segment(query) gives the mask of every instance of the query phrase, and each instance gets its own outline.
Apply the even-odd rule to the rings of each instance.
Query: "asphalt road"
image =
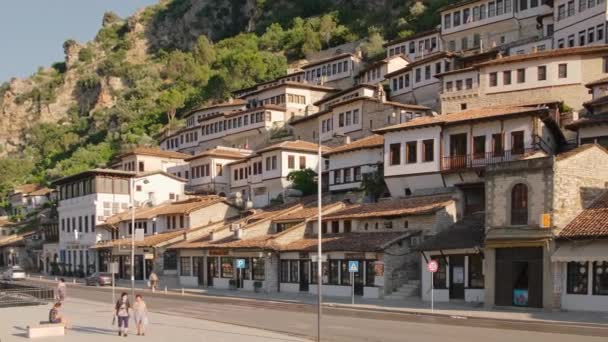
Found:
[[[483,319],[465,319],[396,313],[391,313],[335,308],[324,308],[322,327],[322,341],[380,341],[384,342],[431,341],[469,342],[479,340],[490,342],[514,341],[587,342],[608,341],[608,329],[589,325],[571,325],[489,320]],[[167,294],[158,293],[144,295],[150,310],[161,313],[258,328],[312,339],[316,337],[317,322],[316,307],[312,305],[237,299],[206,296],[187,296],[183,297],[178,294]],[[108,288],[85,287],[78,285],[69,287],[67,297],[96,301],[103,305],[112,306],[112,294]]]

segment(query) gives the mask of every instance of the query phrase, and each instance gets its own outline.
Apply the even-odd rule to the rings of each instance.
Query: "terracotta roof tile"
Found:
[[[591,206],[585,209],[564,228],[559,234],[559,238],[568,238],[572,239],[579,238],[587,238],[608,237],[608,191],[607,191],[596,199]]]
[[[539,112],[547,112],[548,108],[538,108],[522,106],[495,106],[491,107],[477,108],[454,113],[435,116],[430,116],[420,117],[407,122],[378,129],[373,132],[382,134],[383,133],[413,128],[419,128],[427,126],[442,125],[455,124],[472,120],[484,119],[521,114],[529,114]]]
[[[150,219],[162,215],[183,214],[187,214],[193,211],[201,209],[211,205],[226,201],[222,197],[211,195],[210,196],[198,197],[192,198],[185,200],[161,204],[154,207],[147,207],[137,208],[135,211],[135,219],[138,220]],[[114,225],[131,219],[131,214],[130,209],[121,213],[111,216],[103,224],[110,225]]]
[[[189,156],[184,160],[190,161],[205,157],[218,157],[230,159],[242,159],[247,157],[251,155],[251,153],[248,153],[220,148],[216,148],[207,150],[198,154],[193,156]]]
[[[411,235],[411,233],[403,232],[381,232],[379,233],[354,233],[330,234],[322,236],[322,247],[324,252],[336,252],[340,251],[357,252],[378,252],[383,250],[388,247],[391,243],[396,242]],[[317,250],[317,240],[316,236],[309,236],[302,239],[286,244],[279,249],[282,251],[293,251],[312,252]]]
[[[599,124],[603,124],[608,123],[608,112],[603,114],[592,115],[585,117],[581,118],[566,125],[566,128],[573,130],[577,130],[578,128],[598,125]]]
[[[240,99],[231,99],[230,101],[220,102],[222,103],[211,104],[198,106],[192,109],[184,114],[183,117],[186,117],[197,112],[211,109],[228,107],[237,106],[242,106],[246,105],[247,101]]]
[[[590,82],[585,85],[586,87],[591,88],[596,85],[599,85],[608,83],[608,77],[604,77],[597,80]]]
[[[325,152],[325,156],[354,151],[363,149],[376,148],[382,148],[384,144],[384,138],[380,135],[375,134],[352,142],[351,143],[332,148],[332,150],[326,153]]]
[[[454,202],[451,196],[430,196],[426,197],[418,197],[403,199],[397,199],[373,203],[352,205],[336,212],[324,216],[323,220],[349,219],[398,216],[411,215],[418,215],[432,213]]]
[[[275,150],[287,150],[309,152],[318,152],[318,144],[300,140],[296,140],[294,141],[286,141],[266,147],[256,151],[259,154]],[[329,152],[330,148],[322,145],[322,152]]]
[[[596,144],[585,144],[577,147],[569,151],[561,153],[556,156],[556,161],[561,161],[585,151],[592,148],[596,147],[600,149],[602,151],[608,154],[608,150],[606,150],[603,146]]]
[[[604,45],[600,45],[598,46],[594,46],[578,47],[549,50],[526,54],[503,57],[480,63],[476,66],[483,66],[503,64],[535,59],[543,59],[582,54],[601,53],[608,51],[608,46]]]
[[[142,147],[137,147],[133,149],[119,155],[118,158],[123,158],[130,155],[142,155],[159,157],[164,158],[181,159],[185,159],[191,156],[190,155],[178,152],[162,150],[158,148]]]
[[[189,231],[188,229],[182,229],[180,230],[170,231],[156,234],[154,235],[145,236],[143,241],[135,241],[135,247],[153,247],[161,243],[166,242],[173,239],[183,235]],[[96,249],[103,248],[109,248],[121,246],[125,246],[130,247],[132,242],[130,237],[128,238],[118,239],[107,241],[102,241],[92,247]]]

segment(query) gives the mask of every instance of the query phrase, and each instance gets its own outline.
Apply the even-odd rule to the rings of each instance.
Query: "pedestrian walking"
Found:
[[[158,287],[158,283],[159,279],[155,272],[153,271],[152,271],[149,276],[150,288],[154,291]]]
[[[141,295],[137,293],[136,297],[135,302],[133,306],[133,311],[134,319],[137,329],[137,336],[145,336],[145,327],[148,323],[148,315],[147,306]]]
[[[64,278],[60,278],[59,282],[56,289],[56,298],[59,302],[63,303],[65,301],[67,293],[67,286],[66,286]]]
[[[120,297],[115,306],[115,315],[118,321],[118,335],[121,336],[127,337],[128,333],[128,327],[130,315],[131,306],[128,297],[127,293],[123,292]]]

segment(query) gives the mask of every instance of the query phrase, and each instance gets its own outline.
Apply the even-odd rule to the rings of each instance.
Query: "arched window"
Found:
[[[511,225],[526,225],[528,222],[528,187],[524,184],[519,183],[515,185],[512,189],[511,196]]]

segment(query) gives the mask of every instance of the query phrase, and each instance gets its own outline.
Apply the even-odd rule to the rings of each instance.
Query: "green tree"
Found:
[[[292,171],[287,175],[287,180],[293,182],[293,188],[301,191],[304,196],[313,194],[317,193],[317,182],[315,179],[317,176],[316,172],[309,168],[305,169]]]
[[[381,34],[379,29],[376,27],[369,27],[369,34],[367,40],[363,43],[361,47],[364,57],[368,59],[372,59],[377,58],[385,54],[385,51],[383,46],[384,42],[384,39]]]
[[[364,174],[362,180],[360,189],[375,202],[381,197],[388,192],[387,187],[385,183],[384,178],[383,169],[381,165],[378,165],[376,171],[369,173]]]
[[[197,63],[204,65],[211,65],[215,61],[216,55],[213,44],[209,40],[205,35],[199,36],[195,45],[193,49],[193,55]]]

